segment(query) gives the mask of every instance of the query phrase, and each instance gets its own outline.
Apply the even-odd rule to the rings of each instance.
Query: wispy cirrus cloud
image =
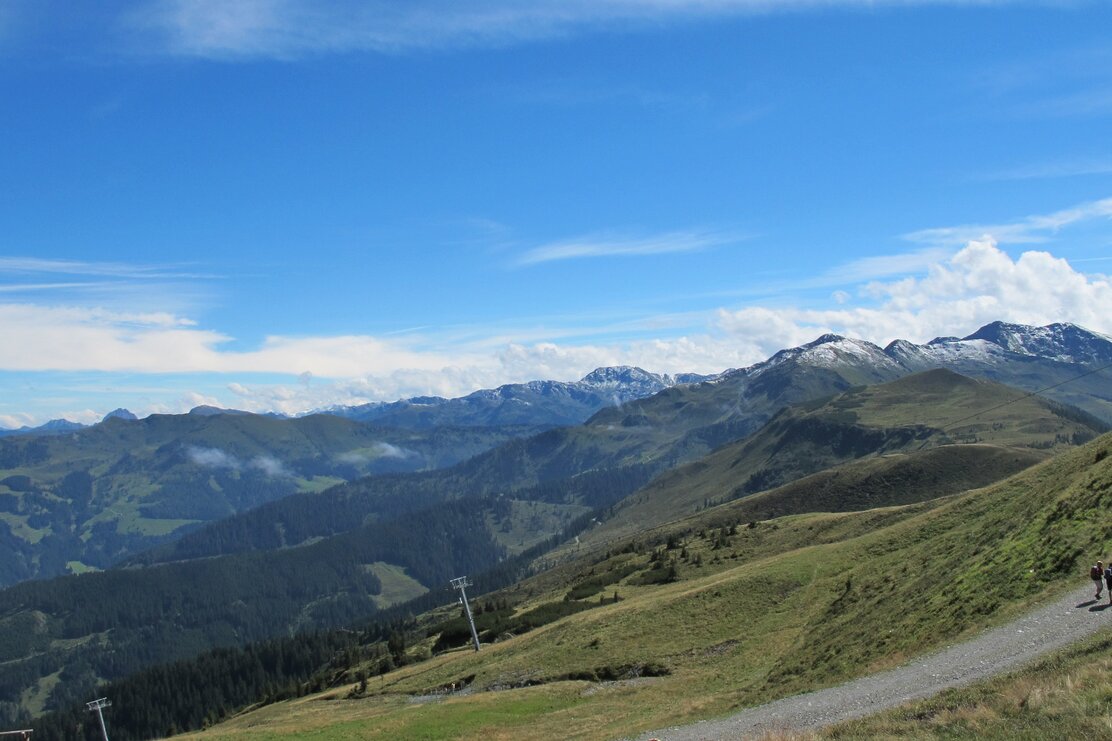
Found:
[[[917,5],[977,6],[1014,4],[1017,0],[532,0],[523,3],[518,0],[413,0],[406,2],[339,0],[325,4],[303,0],[153,0],[138,5],[130,16],[131,24],[155,33],[163,51],[180,55],[213,58],[294,58],[310,54],[364,51],[395,53],[411,50],[507,45],[612,28],[625,29],[656,26],[666,23],[837,7],[848,9]]]
[[[974,240],[980,240],[989,237],[996,243],[1007,244],[1042,243],[1055,233],[1068,226],[1090,220],[1112,218],[1112,197],[1104,199],[1082,203],[1072,207],[1046,214],[1028,216],[1013,222],[994,224],[969,224],[947,227],[925,229],[905,234],[904,238],[913,242],[943,246],[958,246]]]
[[[1085,158],[1071,158],[1027,165],[989,172],[976,176],[977,180],[1025,180],[1061,178],[1105,174],[1112,173],[1112,157],[1097,156]]]
[[[113,285],[112,283],[102,282],[56,282],[54,283],[26,283],[0,284],[0,293],[12,293],[35,292],[82,289],[103,288]]]
[[[213,275],[191,272],[180,266],[168,265],[149,265],[114,262],[98,262],[58,259],[50,259],[21,256],[0,256],[0,274],[16,274],[20,275],[43,274],[58,274],[76,276],[95,276],[136,279],[186,279],[213,278]]]
[[[657,255],[673,253],[692,252],[738,242],[747,239],[746,235],[735,233],[700,230],[670,232],[644,237],[632,237],[609,234],[586,235],[581,237],[545,244],[528,250],[515,261],[518,266],[573,259]]]
[[[837,285],[846,286],[872,280],[922,271],[948,257],[951,251],[943,247],[931,247],[910,252],[872,256],[851,261],[830,270],[816,278],[802,283],[808,287]]]
[[[102,312],[150,316],[184,312],[211,301],[213,284],[222,276],[198,270],[197,266],[186,263],[157,264],[31,257],[24,255],[0,255],[0,295],[16,304],[40,303],[48,295],[54,309],[70,306],[96,307],[93,313]]]

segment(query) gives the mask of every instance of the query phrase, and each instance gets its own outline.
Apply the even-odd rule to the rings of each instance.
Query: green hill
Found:
[[[934,496],[983,485],[1042,459],[1052,450],[1087,441],[1108,428],[1101,422],[1056,404],[992,382],[978,381],[939,368],[883,384],[853,389],[835,397],[786,409],[750,437],[725,446],[698,461],[667,472],[614,508],[614,513],[603,525],[584,536],[584,542],[607,540],[682,517],[702,507],[755,494],[856,458],[922,451],[960,443],[996,446],[996,450],[972,450],[922,457],[920,470],[904,468],[901,476],[922,484],[921,476],[931,476],[943,486]],[[823,502],[793,504],[790,512],[835,511],[870,506],[866,488],[856,492],[857,503],[834,504],[828,494]],[[772,499],[781,503],[792,498],[817,496],[824,482],[838,479],[835,471]],[[888,482],[881,462],[864,486],[900,486],[898,479]],[[884,496],[884,504],[902,503],[898,496]],[[1015,448],[1014,454],[999,449]],[[784,512],[773,507],[766,512]]]
[[[609,555],[566,566],[488,599],[514,602],[508,622],[552,604],[583,602],[571,615],[486,646],[481,652],[450,651],[370,680],[363,694],[354,685],[266,707],[210,729],[198,738],[296,738],[312,734],[332,738],[611,738],[669,724],[691,721],[872,672],[1016,614],[1033,602],[1081,579],[1088,559],[1112,543],[1112,524],[1104,515],[1112,504],[1112,434],[1062,454],[993,486],[927,503],[853,513],[794,516],[731,530],[700,524],[728,518],[744,499],[713,508],[635,545],[615,544]],[[414,709],[409,699],[454,685],[470,689]],[[589,582],[603,585],[598,597],[570,591]],[[674,581],[655,577],[661,565],[674,566]],[[429,646],[437,640],[435,616],[426,623]]]

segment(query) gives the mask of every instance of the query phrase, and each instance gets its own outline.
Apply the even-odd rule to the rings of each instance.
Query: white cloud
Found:
[[[223,468],[237,470],[242,466],[237,457],[217,448],[190,446],[186,451],[188,457],[194,464],[209,468]]]
[[[273,477],[292,477],[293,473],[281,461],[271,456],[261,455],[252,459],[248,464],[249,468],[259,471],[268,476]]]
[[[293,58],[307,54],[367,51],[394,53],[415,49],[501,46],[601,29],[651,27],[664,23],[834,7],[871,9],[881,5],[903,6],[912,5],[1006,5],[1011,0],[532,0],[523,3],[518,0],[413,0],[406,2],[339,0],[325,4],[302,0],[156,0],[140,5],[131,22],[157,34],[164,49],[173,54],[214,58]]]
[[[699,230],[666,233],[643,238],[632,238],[609,235],[591,235],[542,245],[528,251],[518,259],[517,265],[529,265],[546,262],[582,258],[643,256],[696,251],[739,241],[745,238],[740,235]]]
[[[1045,242],[1061,229],[1083,221],[1112,218],[1112,197],[1088,202],[1047,214],[1029,216],[1014,222],[993,225],[971,224],[922,230],[906,234],[905,238],[910,241],[943,246],[957,246],[975,240],[991,239],[1000,244],[1017,244]]]
[[[283,462],[270,455],[258,455],[245,463],[236,456],[221,449],[197,446],[191,446],[186,449],[187,457],[195,464],[208,468],[233,470],[238,471],[245,468],[258,471],[269,477],[290,477],[294,475]]]
[[[368,373],[386,373],[398,368],[437,370],[448,364],[448,359],[432,352],[415,352],[399,342],[389,342],[368,336],[294,337],[270,336],[257,349],[243,352],[222,351],[220,347],[231,340],[229,336],[210,330],[192,328],[193,321],[165,313],[137,313],[113,312],[95,308],[41,306],[26,304],[0,304],[0,370],[64,370],[125,371],[149,373],[188,372],[266,372],[300,374],[307,372],[326,377],[353,377]]]
[[[871,283],[862,294],[871,304],[835,309],[766,308],[756,307],[721,312],[719,320],[724,331],[757,345],[770,353],[782,347],[796,345],[830,331],[884,344],[898,338],[922,342],[937,336],[968,333],[992,321],[999,320],[1035,325],[1067,321],[1107,334],[1112,334],[1112,283],[1105,276],[1089,276],[1074,270],[1066,261],[1043,251],[1027,251],[1014,260],[989,240],[975,240],[946,260],[930,267],[925,277],[912,277],[885,283]]]
[[[1066,159],[1050,162],[1046,162],[987,173],[977,178],[983,180],[1019,180],[1061,178],[1112,173],[1112,159],[1105,156],[1098,157]]]
[[[863,281],[923,271],[950,255],[950,250],[940,247],[932,247],[907,253],[873,256],[854,260],[827,272],[814,281],[808,281],[809,285],[845,285],[858,283]]]
[[[399,460],[406,460],[421,457],[419,452],[382,441],[370,445],[370,452],[350,451],[335,456],[335,461],[352,465],[362,465],[376,458],[383,458]]]
[[[213,276],[187,272],[174,266],[150,265],[113,262],[97,262],[17,256],[0,256],[0,273],[19,274],[37,274],[41,273],[71,275],[100,276],[118,278],[162,279],[207,278]]]
[[[29,414],[20,412],[13,414],[0,414],[0,428],[9,429],[14,429],[26,426],[35,426],[38,424],[36,418]]]
[[[379,442],[374,447],[375,453],[380,457],[401,460],[409,459],[415,457],[420,457],[417,452],[409,449],[393,445],[386,442]]]
[[[599,366],[634,365],[658,372],[695,372],[710,373],[755,362],[763,357],[759,346],[731,337],[709,334],[609,344],[567,345],[545,342],[526,344],[510,342],[479,364],[449,366],[437,371],[400,370],[384,375],[315,383],[310,388],[300,384],[256,385],[230,384],[230,390],[236,395],[235,406],[250,411],[277,411],[291,415],[314,409],[420,396],[458,397],[479,389],[540,379],[574,381]]]

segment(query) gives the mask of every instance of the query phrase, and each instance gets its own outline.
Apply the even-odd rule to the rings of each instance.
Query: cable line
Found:
[[[1076,376],[1035,391],[1029,392],[1021,396],[994,406],[971,414],[953,421],[941,428],[943,431],[959,423],[1012,404],[1061,386],[1081,379],[1112,367],[1112,362]]]

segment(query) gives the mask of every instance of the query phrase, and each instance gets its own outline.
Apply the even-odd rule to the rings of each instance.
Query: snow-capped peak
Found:
[[[1011,352],[1024,355],[1045,357],[1063,362],[1080,363],[1112,363],[1112,339],[1070,323],[1057,323],[1039,327],[1014,324],[998,321],[984,326],[963,340],[985,340]]]
[[[578,383],[598,388],[609,388],[621,385],[658,385],[662,389],[674,384],[668,375],[659,375],[634,366],[611,366],[597,368],[582,378]]]

